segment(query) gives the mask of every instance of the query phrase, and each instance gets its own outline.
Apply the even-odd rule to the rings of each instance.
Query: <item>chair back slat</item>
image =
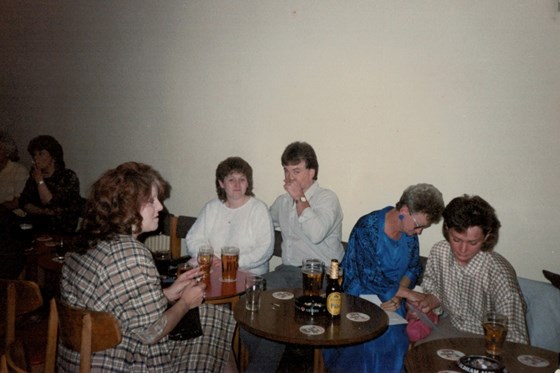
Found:
[[[80,372],[89,372],[91,368],[91,354],[100,351],[115,347],[121,342],[122,338],[118,321],[111,313],[98,311],[94,311],[73,307],[63,302],[57,300],[53,306],[51,303],[51,308],[55,307],[58,318],[58,336],[61,343],[67,347],[75,351],[80,352]]]
[[[39,287],[35,282],[29,281],[0,279],[0,310],[2,313],[0,327],[0,334],[3,337],[1,346],[5,349],[15,341],[15,322],[17,317],[37,309],[42,305],[43,301]]]

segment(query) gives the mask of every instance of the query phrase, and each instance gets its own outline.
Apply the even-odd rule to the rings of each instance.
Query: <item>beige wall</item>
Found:
[[[345,213],[344,240],[360,215],[396,202],[406,185],[428,181],[439,187],[447,201],[461,193],[480,194],[495,206],[504,225],[498,251],[508,258],[521,276],[542,280],[542,268],[559,271],[560,91],[560,16],[556,0],[430,1],[149,1],[145,0],[44,2],[5,0],[0,3],[0,29],[1,125],[14,132],[27,164],[26,144],[34,135],[48,133],[58,138],[65,148],[67,164],[79,174],[84,192],[102,171],[128,160],[147,162],[159,169],[173,184],[173,194],[167,205],[173,213],[196,215],[204,202],[215,196],[213,174],[217,163],[229,155],[240,155],[253,164],[257,196],[270,205],[283,188],[279,155],[289,142],[302,139],[314,145],[320,160],[319,184],[337,191]],[[421,235],[423,255],[441,235],[440,224]]]

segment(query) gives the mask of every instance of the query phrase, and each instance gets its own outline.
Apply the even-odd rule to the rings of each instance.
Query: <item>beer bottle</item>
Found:
[[[330,268],[330,273],[327,285],[326,294],[326,308],[328,313],[331,318],[336,318],[340,317],[342,300],[341,293],[341,289],[340,285],[338,281],[338,260],[332,258]]]

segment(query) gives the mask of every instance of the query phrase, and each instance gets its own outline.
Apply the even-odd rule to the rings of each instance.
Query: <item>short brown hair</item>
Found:
[[[450,201],[443,213],[444,224],[443,225],[443,235],[449,242],[449,235],[448,230],[453,229],[459,233],[463,233],[470,227],[479,227],[482,231],[486,239],[481,248],[481,251],[489,251],[493,249],[499,240],[499,232],[501,225],[493,207],[478,195],[470,196],[466,194]]]
[[[305,142],[297,142],[297,141],[288,145],[285,149],[281,157],[281,162],[282,166],[293,165],[299,164],[301,161],[305,161],[307,169],[315,169],[315,174],[312,180],[317,180],[318,176],[319,166],[316,154],[312,146]]]
[[[234,172],[242,173],[247,178],[248,186],[245,195],[250,196],[254,196],[253,189],[253,174],[252,167],[245,160],[240,157],[229,157],[223,161],[219,164],[216,170],[216,177],[215,181],[217,194],[220,200],[225,202],[227,198],[225,190],[221,187],[219,181],[223,182],[227,176]]]

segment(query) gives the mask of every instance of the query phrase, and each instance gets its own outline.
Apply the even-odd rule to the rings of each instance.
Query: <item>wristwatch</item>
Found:
[[[306,197],[305,196],[301,196],[299,199],[299,202],[304,203],[308,202],[307,201]]]

